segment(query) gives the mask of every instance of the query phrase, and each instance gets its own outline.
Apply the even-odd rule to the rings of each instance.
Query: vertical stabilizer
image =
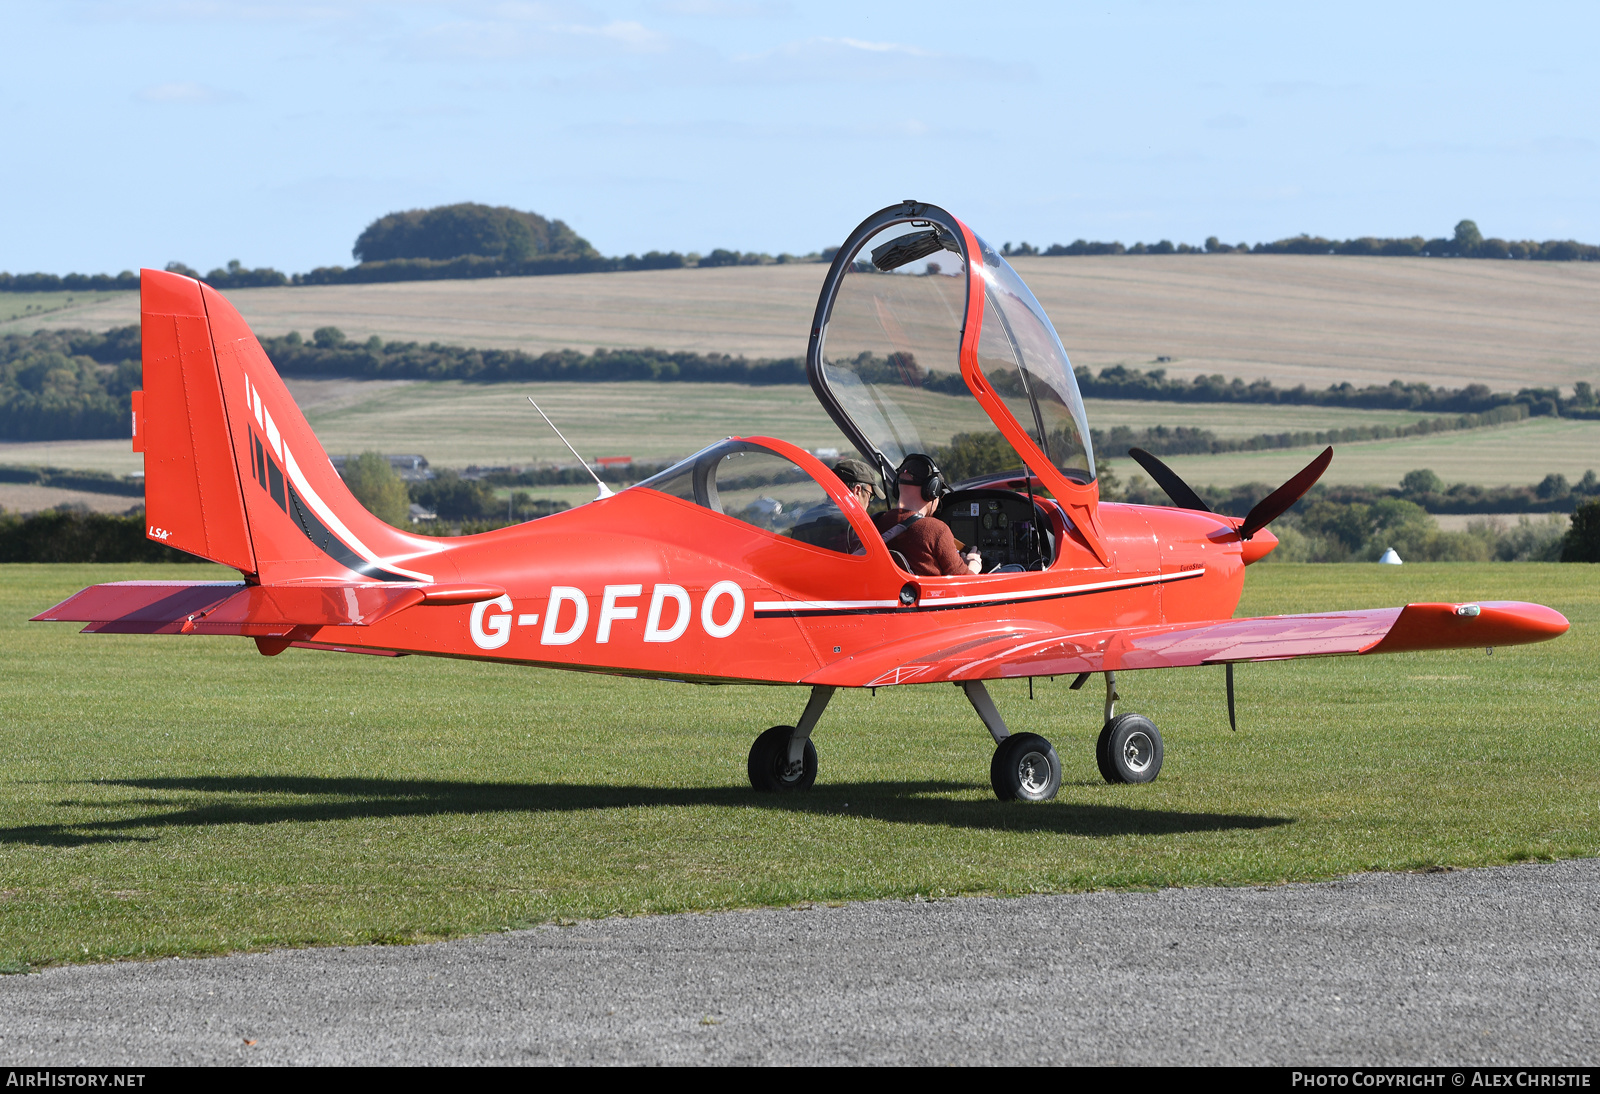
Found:
[[[364,578],[371,581],[431,583],[441,542],[395,529],[371,514],[350,493],[249,326],[227,300],[208,285],[195,285],[206,312],[217,375],[220,379],[252,543],[262,582]]]
[[[141,271],[141,316],[143,375],[142,420],[135,422],[135,433],[142,436],[145,458],[147,536],[167,545],[254,574],[257,567],[243,505],[240,480],[200,284],[190,278],[148,269]]]
[[[237,311],[214,289],[184,276],[147,269],[140,273],[145,390],[135,401],[134,439],[145,451],[148,535],[168,545],[237,568],[265,584],[304,581],[432,582],[442,542],[392,528],[368,512],[347,489],[259,343]]]

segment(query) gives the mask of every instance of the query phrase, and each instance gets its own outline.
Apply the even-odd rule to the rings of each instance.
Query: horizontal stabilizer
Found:
[[[1044,676],[1321,656],[1518,645],[1546,640],[1564,634],[1570,624],[1560,613],[1541,605],[1517,602],[1485,602],[1470,604],[1417,604],[1393,608],[1209,621],[1197,623],[1078,632],[1034,625],[990,624],[938,632],[877,647],[829,665],[802,682],[840,686],[868,686]]]
[[[92,586],[33,618],[37,621],[68,621],[88,623],[84,631],[99,633],[190,633],[282,637],[302,629],[329,626],[367,626],[428,599],[429,587],[388,583],[251,586],[242,583],[120,582]],[[447,587],[439,602],[456,604],[459,587]]]

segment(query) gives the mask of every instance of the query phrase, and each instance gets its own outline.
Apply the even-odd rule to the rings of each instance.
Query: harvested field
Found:
[[[1464,531],[1475,525],[1486,524],[1498,530],[1508,530],[1516,528],[1522,519],[1538,526],[1553,524],[1563,529],[1570,527],[1571,516],[1566,513],[1552,514],[1435,514],[1434,519],[1439,529],[1449,532]]]
[[[55,508],[64,505],[85,507],[95,512],[121,514],[133,507],[142,507],[142,500],[136,497],[81,491],[22,483],[0,483],[0,510],[15,513],[31,513]]]
[[[420,452],[434,464],[453,467],[573,462],[570,454],[526,399],[531,394],[585,458],[625,454],[652,461],[686,455],[726,436],[756,433],[775,435],[808,448],[846,446],[846,442],[806,386],[752,387],[728,384],[576,383],[471,385],[457,382],[427,382],[385,388],[359,404],[310,407],[306,416],[331,454],[368,450]],[[293,384],[297,397],[304,384]]]
[[[137,315],[137,294],[132,292],[64,292],[0,292],[0,334],[15,333],[29,333],[40,328],[81,326],[99,329],[106,325],[100,317],[103,313],[132,310]]]
[[[476,385],[457,382],[295,380],[288,385],[329,453],[338,454],[367,450],[419,452],[436,465],[452,467],[571,463],[571,457],[525,400],[531,393],[586,457],[625,454],[652,461],[681,456],[728,435],[771,435],[811,448],[849,446],[806,386],[753,387],[727,384],[569,383]],[[1099,430],[1125,424],[1139,430],[1153,425],[1205,427],[1224,437],[1245,437],[1267,432],[1408,424],[1426,416],[1407,412],[1238,404],[1193,404],[1091,399],[1087,404],[1091,424]],[[130,472],[143,466],[126,441],[0,444],[0,462]],[[955,401],[931,392],[923,397],[930,412]],[[946,424],[951,432],[960,425],[953,416]]]
[[[1308,256],[1027,257],[1015,263],[1052,316],[1075,363],[1098,368],[1115,362],[1150,368],[1156,356],[1170,356],[1173,376],[1220,373],[1289,384],[1384,383],[1397,378],[1451,386],[1479,382],[1498,390],[1600,379],[1600,264]],[[227,295],[260,333],[277,334],[335,324],[353,338],[381,337],[528,349],[653,347],[774,357],[804,354],[817,291],[827,267],[811,264],[352,286],[237,290]],[[108,327],[136,321],[137,301],[128,296],[20,326],[0,325],[0,332],[39,325]]]
[[[1464,483],[1485,486],[1505,486],[1535,483],[1551,472],[1559,472],[1576,482],[1590,468],[1600,471],[1600,421],[1536,418],[1512,425],[1411,438],[1338,445],[1333,463],[1321,481],[1331,484],[1370,484],[1394,487],[1408,470],[1433,469],[1447,484]],[[1317,453],[1316,447],[1206,456],[1172,456],[1166,461],[1190,483],[1228,485],[1253,481],[1279,483],[1300,469]],[[1119,461],[1120,475],[1137,470],[1131,461]]]
[[[1131,258],[1021,259],[1016,265],[1050,313],[1075,363],[1095,367],[1120,361],[1147,366],[1155,356],[1172,356],[1169,372],[1178,376],[1218,373],[1318,388],[1347,381],[1358,386],[1398,379],[1452,386],[1481,382],[1496,390],[1600,380],[1600,263],[1522,263],[1461,260],[1252,255],[1248,256],[1142,256]]]
[[[120,476],[143,470],[143,455],[132,452],[130,440],[74,440],[42,442],[0,442],[0,464],[31,466],[47,466],[78,470],[108,471]]]

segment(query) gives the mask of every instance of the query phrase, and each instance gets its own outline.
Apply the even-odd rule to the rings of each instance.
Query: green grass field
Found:
[[[1335,445],[1335,458],[1321,481],[1328,484],[1366,484],[1395,487],[1407,471],[1424,468],[1434,470],[1447,484],[1462,483],[1485,486],[1511,486],[1535,483],[1555,471],[1575,482],[1590,468],[1600,472],[1600,421],[1539,417],[1508,425],[1397,439]],[[1319,447],[1201,456],[1173,456],[1166,460],[1185,480],[1198,484],[1232,485],[1250,481],[1278,483],[1286,480],[1320,452]],[[1137,471],[1131,461],[1121,461],[1120,473],[1126,475]]]
[[[328,452],[338,454],[367,450],[419,452],[440,467],[572,463],[570,455],[525,400],[533,394],[585,457],[627,454],[649,462],[685,455],[726,436],[760,434],[780,437],[808,448],[849,446],[805,386],[753,387],[733,384],[571,383],[473,385],[456,382],[294,380],[291,389]],[[1537,419],[1515,425],[1397,440],[1340,445],[1326,482],[1395,485],[1406,471],[1429,466],[1448,481],[1490,486],[1530,484],[1557,470],[1575,481],[1590,467],[1600,468],[1600,422]],[[1089,400],[1086,405],[1093,428],[1204,427],[1223,437],[1245,437],[1271,432],[1408,424],[1430,416],[1407,412],[1288,406]],[[1251,481],[1280,482],[1309,461],[1314,448],[1168,459],[1190,481],[1228,485]],[[126,440],[0,444],[0,463],[38,464],[126,473],[142,469],[143,461]],[[930,421],[950,399],[930,393],[924,397]],[[1129,460],[1114,461],[1124,479],[1137,470]]]
[[[1033,704],[1022,681],[993,689],[1013,728],[1051,736],[1064,759],[1064,787],[1055,803],[999,804],[986,783],[990,740],[957,691],[942,686],[842,693],[819,725],[820,783],[807,796],[759,797],[745,787],[744,754],[757,731],[798,715],[801,689],[687,686],[419,658],[395,660],[294,651],[266,660],[247,639],[99,636],[24,619],[91,581],[212,576],[211,567],[0,566],[0,965],[16,971],[55,963],[291,946],[422,940],[581,917],[924,895],[1283,882],[1358,872],[1600,854],[1600,586],[1593,566],[1440,564],[1393,567],[1265,565],[1252,569],[1242,611],[1256,613],[1464,598],[1521,598],[1555,605],[1575,623],[1564,639],[1532,647],[1242,666],[1239,672],[1241,731],[1228,732],[1219,668],[1124,674],[1124,707],[1155,717],[1168,739],[1162,779],[1146,788],[1103,785],[1091,757],[1100,695],[1040,680]]]
[[[30,321],[49,315],[50,319],[37,325],[41,327],[59,327],[71,324],[70,320],[86,309],[96,306],[96,311],[88,314],[98,316],[99,306],[124,306],[131,301],[137,309],[137,292],[64,292],[0,292],[0,333],[30,333],[36,328]],[[103,325],[86,319],[84,326],[99,326]]]

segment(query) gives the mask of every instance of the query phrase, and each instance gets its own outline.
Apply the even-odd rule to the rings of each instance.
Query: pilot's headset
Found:
[[[912,452],[905,457],[896,472],[896,484],[919,485],[923,501],[934,501],[949,493],[950,489],[941,470],[929,455]]]

